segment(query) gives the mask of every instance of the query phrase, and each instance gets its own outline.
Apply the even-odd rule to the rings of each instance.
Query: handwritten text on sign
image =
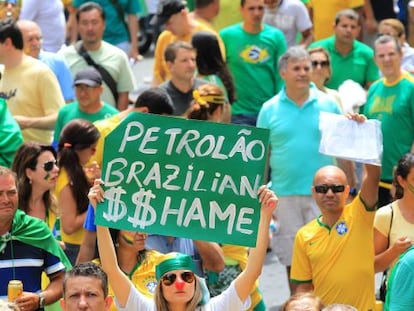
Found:
[[[99,205],[96,220],[98,224],[121,229],[137,231],[250,246],[255,245],[260,206],[257,199],[257,191],[262,183],[267,151],[268,131],[263,129],[182,119],[148,114],[135,113],[129,116],[106,137],[103,164],[103,177],[105,184],[105,202]]]

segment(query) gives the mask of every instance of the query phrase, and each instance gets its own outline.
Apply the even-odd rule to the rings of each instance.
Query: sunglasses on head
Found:
[[[51,171],[54,167],[56,164],[57,166],[57,161],[55,160],[50,160],[52,161],[48,161],[43,164],[43,169],[47,172]]]
[[[318,65],[322,67],[326,67],[329,66],[330,62],[327,60],[323,61],[313,61],[311,62],[312,66],[312,67],[316,68]]]
[[[316,185],[314,186],[315,192],[320,193],[326,194],[329,190],[330,189],[331,189],[333,193],[339,193],[344,191],[345,190],[345,186],[344,185],[332,184],[330,185],[326,184],[322,184],[320,185]]]
[[[175,273],[168,273],[163,276],[162,275],[161,281],[163,285],[167,286],[171,286],[177,279],[177,274]],[[187,283],[191,283],[194,281],[195,277],[193,272],[189,271],[185,271],[181,273],[180,276],[183,281]]]

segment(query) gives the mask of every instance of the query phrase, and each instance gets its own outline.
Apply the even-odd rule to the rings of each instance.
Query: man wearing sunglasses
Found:
[[[296,292],[312,291],[327,304],[338,303],[349,304],[360,310],[374,310],[375,306],[373,224],[378,197],[378,185],[381,167],[365,164],[366,174],[363,180],[360,192],[350,204],[346,205],[346,201],[350,190],[345,173],[336,166],[326,166],[318,170],[313,179],[312,194],[320,210],[321,215],[301,228],[296,235],[294,246],[291,274],[291,281],[297,284]],[[362,120],[363,116],[357,115],[352,118]]]

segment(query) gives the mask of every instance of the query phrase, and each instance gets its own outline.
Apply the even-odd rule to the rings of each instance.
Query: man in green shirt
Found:
[[[100,98],[103,91],[102,78],[99,72],[94,67],[87,67],[84,69],[79,71],[75,76],[74,80],[75,92],[77,100],[64,106],[59,110],[54,133],[54,143],[58,143],[60,134],[65,125],[74,119],[80,118],[93,122],[107,118],[118,113],[118,110],[107,103],[103,102]]]
[[[264,0],[245,0],[241,2],[240,11],[243,19],[242,23],[238,23],[231,26],[227,27],[220,31],[220,35],[225,45],[226,55],[226,61],[233,76],[237,96],[237,100],[232,105],[232,123],[256,126],[257,116],[262,106],[262,104],[277,94],[283,85],[283,81],[280,76],[277,66],[277,62],[279,58],[286,50],[287,46],[285,38],[283,34],[280,30],[266,24],[262,23],[265,7]]]
[[[358,13],[351,9],[346,9],[338,12],[335,19],[334,28],[334,35],[328,38],[314,42],[308,48],[321,47],[329,52],[331,59],[332,74],[330,79],[326,84],[327,88],[337,89],[346,80],[352,80],[356,82],[366,89],[376,80],[379,78],[379,72],[373,58],[374,54],[372,49],[368,46],[360,42],[356,39],[360,33],[359,17]]]
[[[379,199],[378,206],[380,207],[385,205],[392,201],[391,193],[394,167],[403,155],[414,150],[414,79],[412,75],[401,69],[402,49],[400,42],[394,37],[385,35],[378,38],[375,42],[375,59],[381,71],[383,78],[374,83],[369,89],[366,103],[363,107],[364,113],[368,118],[380,120],[383,138],[383,151],[382,160],[381,181],[379,189]]]

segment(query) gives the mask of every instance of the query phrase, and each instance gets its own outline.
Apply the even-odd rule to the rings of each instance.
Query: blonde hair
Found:
[[[329,76],[326,80],[325,83],[329,80],[332,74],[331,61],[330,55],[328,51],[321,47],[316,47],[308,50],[309,55],[311,55],[315,53],[321,53],[325,55],[329,64],[329,68],[328,66],[329,72]]]
[[[200,281],[198,277],[199,276],[195,276],[194,285],[194,294],[190,301],[187,304],[186,311],[195,311],[202,299],[202,293]],[[154,299],[157,311],[169,311],[169,306],[168,308],[169,303],[165,298],[163,292],[162,286],[162,281],[160,280],[157,285],[155,291],[154,295]]]
[[[289,311],[290,309],[291,304],[294,302],[300,301],[304,299],[308,299],[312,300],[313,304],[316,308],[315,310],[321,311],[324,307],[322,300],[311,292],[301,292],[293,295],[284,303],[280,309],[282,311]]]
[[[381,27],[384,26],[388,26],[395,30],[397,33],[397,35],[399,38],[404,35],[405,37],[405,31],[404,26],[398,19],[390,18],[389,19],[385,19],[381,21],[378,25],[378,29],[380,32]]]

